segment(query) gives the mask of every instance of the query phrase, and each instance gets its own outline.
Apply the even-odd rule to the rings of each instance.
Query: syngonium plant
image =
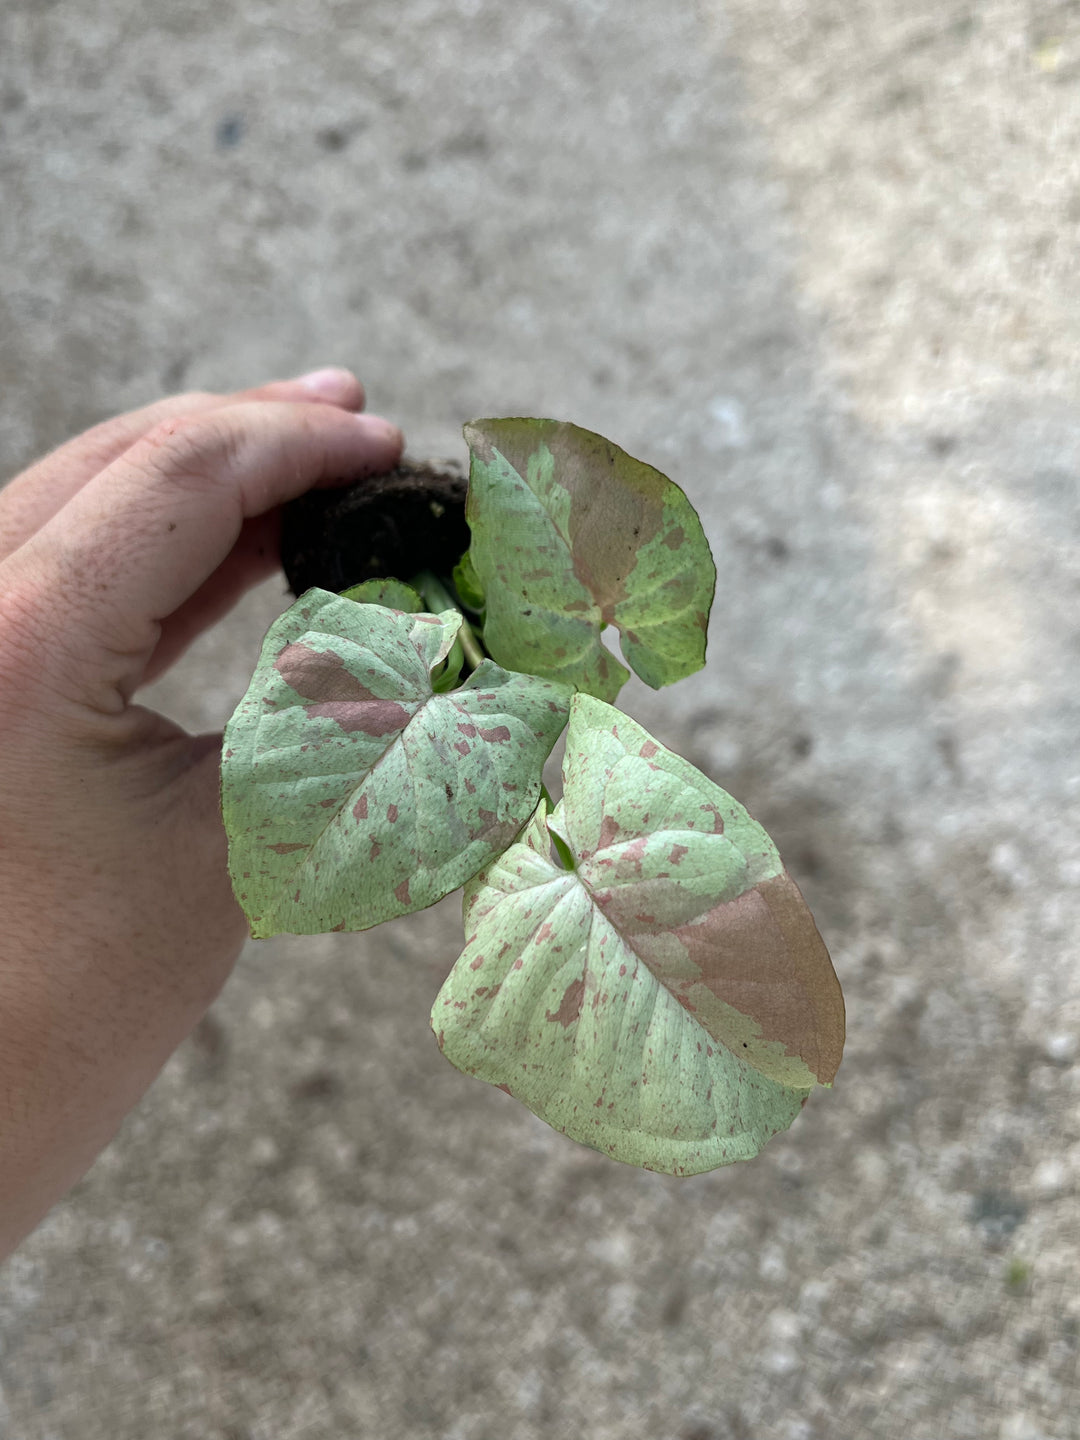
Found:
[[[501,419],[469,423],[468,549],[451,573],[370,579],[341,593],[309,588],[269,630],[253,680],[226,731],[221,785],[232,881],[255,936],[363,929],[431,905],[464,884],[465,946],[435,1001],[431,1022],[442,1051],[457,1068],[505,1089],[560,1132],[623,1161],[672,1174],[693,1174],[754,1156],[770,1137],[789,1126],[815,1085],[831,1085],[844,1047],[844,1004],[826,947],[768,835],[729,794],[612,705],[629,673],[605,645],[601,632],[615,625],[627,666],[655,688],[701,669],[716,571],[698,516],[676,484],[596,434],[552,420]],[[542,784],[542,766],[568,721],[561,798],[555,805]]]

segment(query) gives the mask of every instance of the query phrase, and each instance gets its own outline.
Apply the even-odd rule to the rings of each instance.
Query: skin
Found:
[[[400,431],[382,419],[362,415],[364,389],[348,371],[332,370],[231,395],[186,394],[109,421],[61,447],[0,490],[0,1259],[11,1251],[91,1164],[174,1051],[222,990],[248,934],[245,920],[231,893],[219,803],[220,734],[194,736],[134,701],[139,689],[171,666],[196,636],[221,618],[249,587],[276,570],[278,506],[308,489],[393,468],[403,447]]]

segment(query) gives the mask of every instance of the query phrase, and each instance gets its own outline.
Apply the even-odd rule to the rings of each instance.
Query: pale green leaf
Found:
[[[458,1068],[505,1088],[557,1129],[620,1160],[676,1174],[696,1173],[753,1156],[772,1135],[789,1126],[814,1085],[831,1083],[842,1054],[845,1015],[839,985],[810,913],[765,832],[736,801],[627,717],[594,698],[577,694],[572,703],[564,769],[564,799],[550,816],[543,801],[521,840],[472,881],[465,891],[466,946],[434,1005],[432,1023],[444,1052]],[[571,851],[572,870],[555,862],[539,828],[542,821]]]
[[[343,597],[358,603],[378,604],[410,615],[425,611],[425,602],[415,588],[396,579],[387,577],[369,579],[340,592]],[[456,687],[464,661],[464,654],[458,637],[444,661],[432,671],[432,683],[435,693],[444,693]]]
[[[377,605],[364,605],[317,589],[308,591],[271,627],[252,683],[225,731],[221,794],[234,889],[256,936],[362,929],[431,904],[462,884],[514,838],[536,804],[543,762],[565,723],[570,692],[558,684],[501,669],[486,659],[459,690],[436,695],[431,680],[453,648],[461,615],[406,614]]]
[[[413,587],[397,579],[387,577],[365,580],[341,592],[342,596],[358,603],[377,604],[411,614],[422,612],[425,608],[422,598]]]
[[[472,459],[466,512],[472,536],[468,561],[485,599],[484,640],[493,658],[507,667],[560,680],[607,700],[613,700],[629,674],[604,646],[600,634],[607,624],[619,628],[624,659],[654,689],[690,675],[704,664],[707,622],[715,584],[715,567],[698,516],[684,493],[658,470],[632,458],[605,438],[568,423],[533,418],[473,421],[464,428]]]

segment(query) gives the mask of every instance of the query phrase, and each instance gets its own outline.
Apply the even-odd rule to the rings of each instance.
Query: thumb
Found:
[[[403,447],[400,432],[387,421],[321,404],[255,402],[163,422],[86,485],[4,565],[6,594],[16,596],[18,614],[40,622],[45,639],[32,647],[60,692],[112,714],[122,708],[138,683],[166,620],[208,580],[229,556],[246,520],[262,514],[318,485],[382,472],[394,466]]]

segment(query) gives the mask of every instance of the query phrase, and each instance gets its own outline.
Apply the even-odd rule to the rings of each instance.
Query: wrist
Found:
[[[243,923],[209,950],[163,934],[143,916],[117,925],[117,896],[100,889],[91,894],[74,884],[63,898],[48,894],[9,865],[0,864],[0,893],[14,897],[0,941],[0,1258],[10,1251],[85,1172],[221,990],[243,943]]]

